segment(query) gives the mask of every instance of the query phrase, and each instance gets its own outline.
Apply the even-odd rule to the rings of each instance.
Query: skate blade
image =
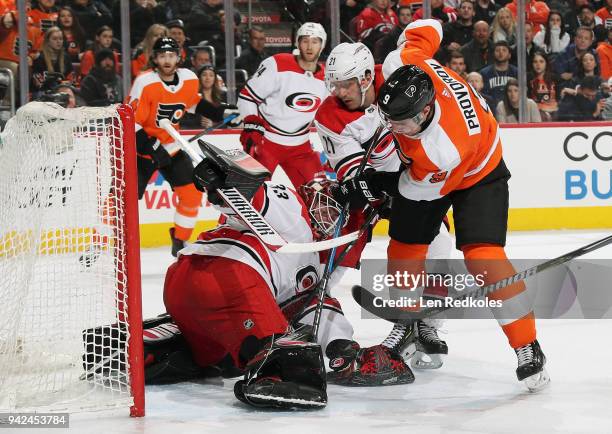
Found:
[[[545,388],[550,382],[550,377],[545,369],[531,376],[524,379],[523,382],[530,392],[534,393],[539,391]]]
[[[411,364],[412,368],[417,369],[438,369],[443,366],[444,355],[440,354],[427,354],[420,351],[417,351],[413,358],[411,360]]]
[[[242,395],[251,403],[258,406],[267,407],[306,409],[316,409],[323,408],[327,405],[327,401],[315,401],[296,398],[290,398],[279,396],[250,393],[247,392]]]

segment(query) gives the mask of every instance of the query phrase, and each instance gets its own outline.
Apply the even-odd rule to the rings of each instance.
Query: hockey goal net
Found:
[[[144,415],[144,394],[142,356],[142,333],[137,188],[133,116],[130,107],[121,105],[101,108],[64,109],[56,104],[33,102],[22,107],[6,126],[0,137],[0,322],[0,411],[92,411],[128,406],[133,416]]]

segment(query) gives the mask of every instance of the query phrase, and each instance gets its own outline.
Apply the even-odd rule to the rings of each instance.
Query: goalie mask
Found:
[[[306,205],[311,219],[311,224],[318,239],[326,239],[333,235],[335,229],[343,207],[334,199],[330,189],[336,184],[326,179],[316,179],[299,187],[298,192]],[[343,223],[343,227],[347,224],[349,215],[345,214]]]

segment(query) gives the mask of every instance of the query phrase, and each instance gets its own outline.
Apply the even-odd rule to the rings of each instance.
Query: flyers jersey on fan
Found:
[[[309,128],[319,107],[324,99],[329,94],[324,82],[324,67],[320,65],[315,73],[302,69],[293,55],[288,53],[282,53],[267,58],[261,64],[256,72],[249,80],[239,95],[238,106],[243,116],[256,115],[262,118],[265,122],[265,138],[273,142],[287,146],[296,146],[308,142]]]
[[[400,178],[399,190],[404,197],[414,200],[434,200],[446,195],[452,191],[467,188],[477,183],[495,168],[501,160],[502,150],[497,123],[491,110],[482,96],[454,72],[438,63],[433,57],[440,46],[442,38],[442,27],[437,20],[419,20],[408,25],[398,41],[398,49],[388,55],[383,65],[383,75],[388,78],[394,70],[406,64],[416,64],[431,77],[435,88],[435,112],[433,120],[422,132],[413,137],[396,135],[401,159],[408,166]]]
[[[374,104],[364,109],[350,110],[335,95],[330,95],[325,100],[317,112],[314,122],[321,140],[322,145],[339,180],[352,176],[358,167],[381,121],[377,108]],[[397,155],[392,134],[385,128],[381,133],[369,159],[368,165],[378,171],[397,171],[400,166],[400,161]],[[375,80],[374,84],[376,92],[384,82],[381,65],[375,65]]]
[[[159,120],[168,119],[176,128],[180,120],[187,111],[193,113],[201,98],[198,92],[199,84],[196,75],[190,70],[183,68],[177,68],[178,81],[177,85],[169,85],[163,82],[156,71],[147,72],[138,76],[134,82],[127,101],[135,111],[136,131],[143,128],[148,135],[156,137],[161,143],[169,154],[175,154],[180,148],[166,131],[159,127]]]

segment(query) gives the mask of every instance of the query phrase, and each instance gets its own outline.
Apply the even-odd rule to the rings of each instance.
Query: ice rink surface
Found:
[[[236,400],[232,392],[234,380],[213,379],[168,386],[152,386],[146,388],[146,418],[129,418],[127,410],[71,416],[70,430],[81,433],[155,433],[164,434],[195,433],[244,434],[387,433],[612,433],[612,320],[539,320],[538,338],[548,359],[547,368],[552,380],[549,388],[537,394],[530,394],[515,378],[516,357],[495,320],[450,320],[444,324],[442,337],[449,344],[449,354],[442,369],[434,371],[416,371],[414,384],[371,388],[328,387],[329,404],[325,409],[316,411],[262,411],[247,407]],[[581,231],[518,232],[508,236],[507,252],[511,258],[552,258],[609,235],[604,232]],[[163,312],[162,291],[165,270],[172,261],[168,248],[142,250],[143,314],[147,318]],[[342,284],[333,289],[333,295],[341,301],[345,313],[354,325],[355,339],[363,346],[379,343],[392,327],[385,320],[361,320],[359,308],[350,297],[350,287],[359,281],[358,271],[345,275]],[[377,237],[366,249],[367,258],[384,258],[387,241]],[[612,259],[612,245],[591,253],[588,258]]]

